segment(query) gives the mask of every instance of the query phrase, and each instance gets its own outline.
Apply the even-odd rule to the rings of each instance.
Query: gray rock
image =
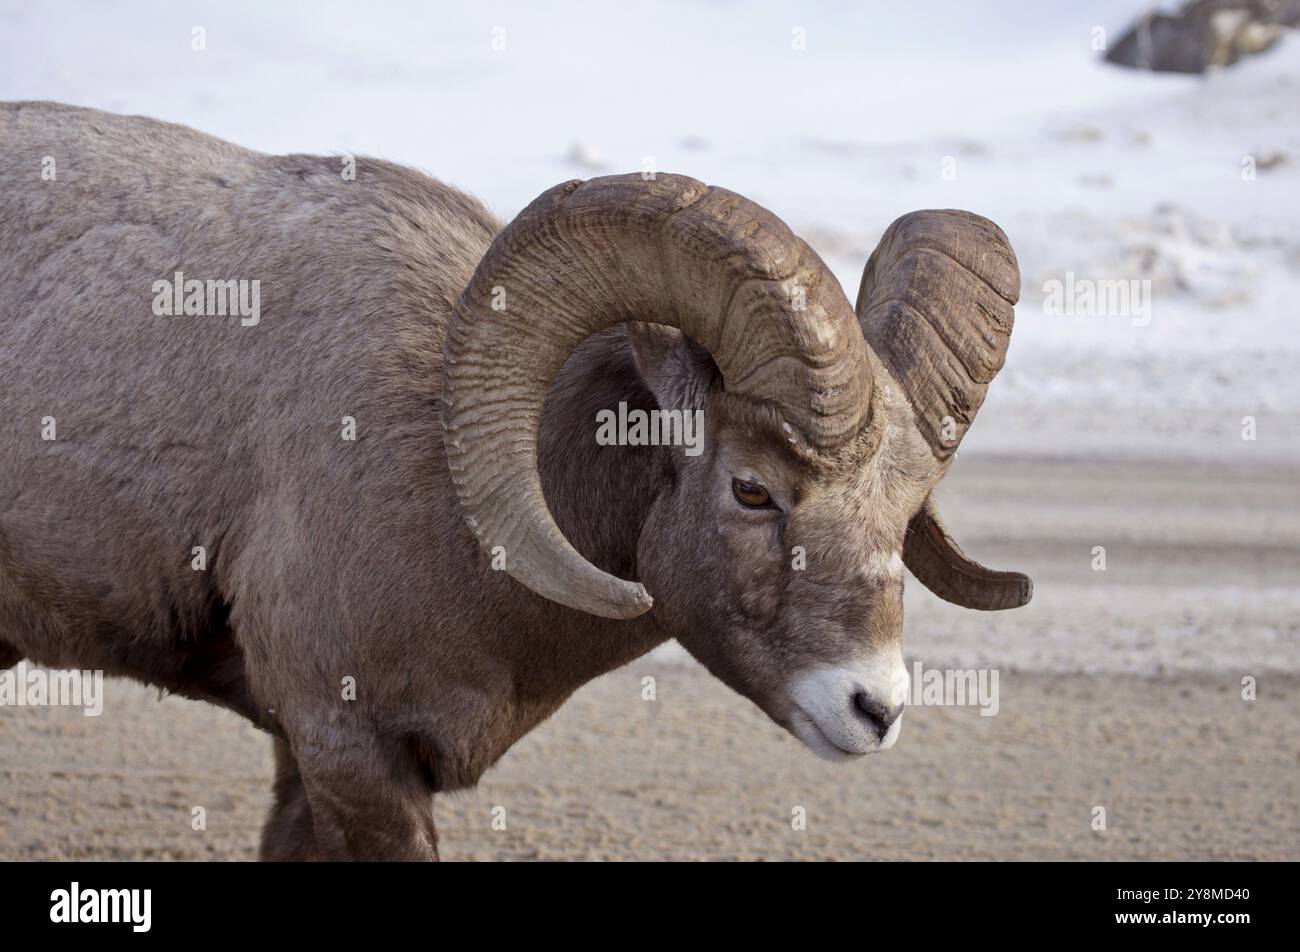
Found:
[[[1105,54],[1106,61],[1117,65],[1163,72],[1202,73],[1212,68],[1229,66],[1243,57],[1263,52],[1273,47],[1287,30],[1300,26],[1300,0],[1192,0],[1175,13],[1150,13],[1142,17]]]

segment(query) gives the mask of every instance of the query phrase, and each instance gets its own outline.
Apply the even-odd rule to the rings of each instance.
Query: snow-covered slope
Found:
[[[1102,65],[1095,49],[1102,31],[1115,40],[1141,5],[1130,0],[1080,4],[1011,0],[991,9],[958,0],[918,4],[667,2],[661,4],[385,3],[135,3],[121,7],[89,2],[0,5],[0,99],[47,98],[178,121],[262,150],[368,153],[412,164],[478,194],[505,217],[563,178],[646,168],[684,172],[744,193],[772,207],[822,252],[853,296],[865,257],[890,219],[915,207],[965,207],[992,217],[1009,232],[1021,260],[1025,286],[1010,361],[963,453],[1002,450],[1300,460],[1300,346],[1293,331],[1300,281],[1300,36],[1287,37],[1276,51],[1206,78],[1139,73]],[[1149,322],[1130,313],[1071,316],[1045,314],[1046,286],[1068,274],[1091,281],[1150,280]],[[1240,439],[1245,416],[1256,418],[1257,440]]]

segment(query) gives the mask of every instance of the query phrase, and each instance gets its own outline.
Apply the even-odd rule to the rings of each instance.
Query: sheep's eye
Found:
[[[732,487],[735,498],[743,506],[750,508],[769,508],[772,504],[771,497],[766,489],[760,484],[739,479],[733,479]]]

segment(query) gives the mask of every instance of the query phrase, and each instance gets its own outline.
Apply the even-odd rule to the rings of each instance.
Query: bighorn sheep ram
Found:
[[[1029,579],[976,565],[949,539],[929,500],[1007,351],[1020,276],[1004,233],[966,211],[919,211],[895,221],[867,263],[855,313],[825,264],[773,214],[737,194],[678,175],[604,177],[550,187],[504,228],[476,200],[406,167],[358,158],[351,178],[338,157],[262,155],[177,125],[48,103],[0,104],[0,661],[100,669],[231,708],[275,736],[275,804],[262,836],[264,858],[437,858],[431,793],[466,787],[584,683],[675,637],[707,668],[819,754],[841,759],[892,746],[900,730],[902,565],[939,596],[966,607],[1003,610],[1029,601]],[[619,406],[704,411],[704,452],[659,445],[607,446],[594,439],[598,413]],[[157,287],[178,273],[201,281],[260,281],[260,320],[190,313],[159,311]]]

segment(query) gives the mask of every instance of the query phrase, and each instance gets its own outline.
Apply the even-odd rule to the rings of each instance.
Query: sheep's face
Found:
[[[653,617],[710,670],[822,756],[837,760],[891,747],[898,736],[903,702],[909,686],[901,648],[903,568],[901,553],[909,518],[921,507],[937,476],[932,455],[911,422],[911,408],[884,380],[877,387],[870,423],[860,436],[833,459],[820,458],[795,444],[775,411],[721,391],[719,383],[689,352],[657,362],[646,359],[644,343],[637,345],[638,361],[662,406],[695,406],[704,409],[706,439],[698,457],[671,450],[674,477],[652,504],[638,544],[638,573],[654,598]]]

